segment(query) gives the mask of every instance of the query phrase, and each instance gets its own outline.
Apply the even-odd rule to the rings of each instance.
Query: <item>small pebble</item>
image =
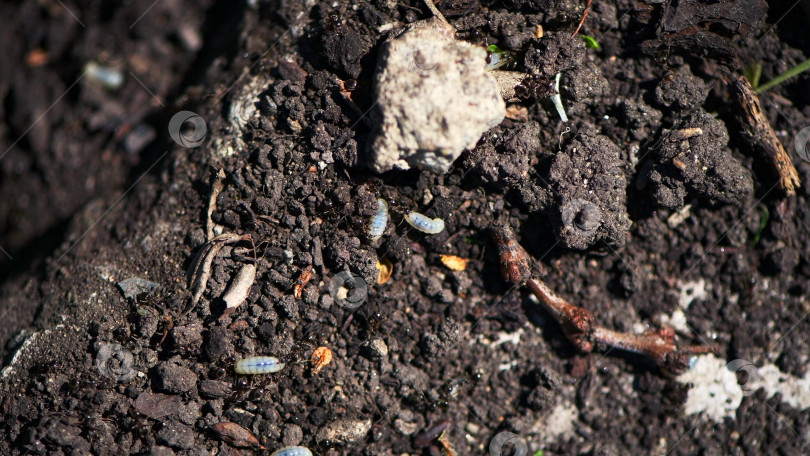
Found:
[[[86,64],[84,68],[85,74],[92,81],[101,85],[106,89],[113,90],[120,88],[123,84],[123,76],[121,72],[116,70],[91,61]]]
[[[293,446],[300,444],[303,439],[303,431],[301,427],[295,424],[287,424],[283,431],[283,437],[282,441],[284,445]]]
[[[342,419],[328,424],[319,430],[315,438],[320,442],[328,441],[344,445],[350,444],[364,439],[371,427],[372,423],[372,419]]]
[[[378,359],[382,359],[388,356],[389,349],[385,342],[381,338],[376,338],[365,342],[360,346],[365,357],[375,360]]]
[[[157,441],[175,449],[184,450],[190,449],[194,447],[194,431],[188,426],[174,422],[168,422],[157,432]]]
[[[212,398],[222,398],[229,395],[233,392],[229,383],[217,380],[204,380],[200,382],[199,392],[202,396]]]
[[[190,370],[181,366],[164,363],[157,368],[156,377],[156,388],[170,394],[179,394],[189,391],[196,386],[198,378],[196,374]]]

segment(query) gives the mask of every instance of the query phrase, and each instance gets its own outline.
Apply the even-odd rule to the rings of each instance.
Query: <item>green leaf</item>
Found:
[[[488,51],[494,54],[502,54],[506,52],[500,48],[496,45],[492,44],[493,45],[489,45],[487,48]]]
[[[537,450],[534,454],[533,452],[533,456],[543,456],[543,450]]]
[[[598,50],[600,46],[599,45],[595,38],[585,35],[580,35],[581,39],[586,42],[586,47]]]
[[[785,72],[754,90],[758,94],[768,90],[784,82],[789,79],[798,75],[805,71],[810,70],[810,58]]]

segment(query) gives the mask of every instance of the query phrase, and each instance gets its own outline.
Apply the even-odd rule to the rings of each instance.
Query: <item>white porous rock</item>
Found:
[[[374,138],[369,147],[369,166],[378,173],[394,169],[406,170],[412,167],[444,174],[463,150],[473,148],[484,132],[499,124],[505,116],[505,105],[496,82],[486,71],[486,51],[482,48],[453,38],[454,29],[435,18],[414,24],[399,36],[384,43],[380,51],[375,81],[374,98],[377,102],[372,112],[375,122]]]

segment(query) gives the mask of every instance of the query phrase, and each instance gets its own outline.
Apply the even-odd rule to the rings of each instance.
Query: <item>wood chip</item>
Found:
[[[506,107],[506,116],[508,119],[523,122],[528,122],[528,109],[524,106],[513,104]]]
[[[667,223],[669,227],[674,229],[690,216],[691,212],[692,204],[687,204],[677,211],[671,214],[667,219]]]
[[[454,271],[463,271],[466,269],[469,259],[467,259],[452,255],[441,255],[441,261],[445,266]]]
[[[687,139],[694,137],[699,136],[703,134],[703,130],[698,127],[693,128],[688,128],[677,130],[673,132],[673,137],[680,140]]]
[[[301,273],[294,287],[294,297],[299,300],[302,296],[303,290],[308,283],[311,279],[313,274],[313,268],[311,264],[301,271]]]
[[[776,136],[762,109],[759,98],[745,77],[742,76],[729,84],[729,91],[738,108],[737,116],[740,124],[742,137],[752,150],[759,153],[764,159],[771,163],[774,170],[778,174],[780,187],[789,195],[795,195],[795,189],[801,185],[798,173],[785,149]]]

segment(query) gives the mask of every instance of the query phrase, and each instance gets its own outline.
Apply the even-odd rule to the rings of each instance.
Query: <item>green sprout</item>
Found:
[[[543,456],[543,453],[544,455],[542,448],[541,450],[537,450],[534,454],[533,452],[533,456]]]
[[[465,237],[464,240],[467,244],[480,245],[486,245],[486,242],[470,237]]]
[[[500,48],[496,45],[492,44],[488,46],[487,45],[487,49],[490,53],[495,54],[502,54],[506,52]]]
[[[557,73],[555,77],[554,87],[555,93],[551,98],[560,118],[563,123],[568,123],[568,118],[565,111],[561,101],[561,97],[559,91],[559,85],[561,73]]]
[[[580,35],[581,39],[586,42],[585,43],[587,48],[596,49],[597,51],[600,47],[596,39],[590,36],[584,35]]]
[[[758,244],[761,238],[762,234],[764,230],[768,225],[769,219],[770,214],[767,206],[763,206],[764,212],[762,217],[757,231],[754,237],[753,241],[754,245]]]
[[[747,66],[744,70],[744,75],[748,81],[751,85],[753,89],[757,89],[759,85],[762,69],[762,65],[759,63],[755,63]]]
[[[810,69],[810,58],[764,84],[760,86],[754,91],[758,94],[768,90],[785,81],[802,73]]]

